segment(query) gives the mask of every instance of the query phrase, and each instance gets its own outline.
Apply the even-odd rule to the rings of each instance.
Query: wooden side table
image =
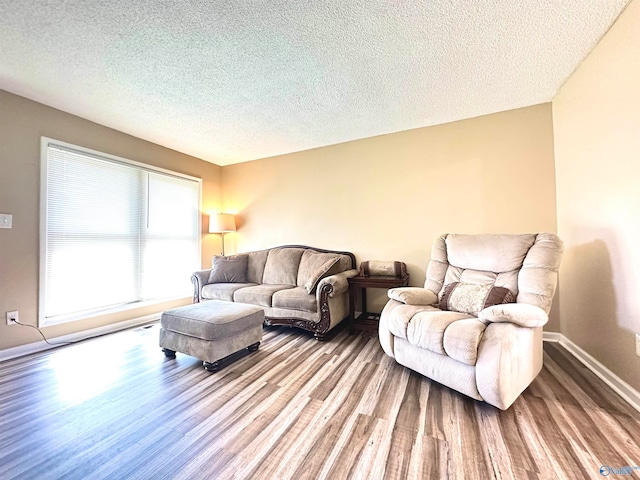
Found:
[[[406,266],[402,264],[403,267],[400,276],[364,276],[362,270],[360,275],[348,279],[349,287],[350,305],[349,326],[351,334],[356,330],[377,331],[380,318],[380,313],[371,313],[366,311],[366,288],[378,288],[389,289],[398,287],[407,286],[409,282],[409,275],[406,271]],[[357,289],[361,289],[361,295],[363,312],[355,319],[355,311],[356,295]]]

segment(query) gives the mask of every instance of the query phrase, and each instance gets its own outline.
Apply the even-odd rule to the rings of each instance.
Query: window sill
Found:
[[[103,309],[79,312],[77,313],[45,318],[39,318],[39,327],[47,327],[92,319],[98,317],[108,316],[140,309],[148,309],[155,306],[159,307],[157,313],[171,307],[164,307],[165,304],[181,301],[191,300],[192,296],[187,295],[151,300],[125,304]]]

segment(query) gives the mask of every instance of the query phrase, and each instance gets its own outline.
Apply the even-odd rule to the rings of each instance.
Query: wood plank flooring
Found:
[[[165,359],[157,345],[158,324],[151,325],[0,363],[0,479],[441,479],[559,479],[601,478],[600,466],[616,468],[640,466],[640,415],[557,344],[545,344],[544,370],[511,408],[504,412],[454,392],[395,363],[382,352],[376,337],[341,332],[328,342],[318,342],[302,330],[268,327],[258,353],[240,355],[237,361],[212,374],[203,370],[199,360],[179,354],[175,360]],[[640,479],[640,467],[631,476]]]

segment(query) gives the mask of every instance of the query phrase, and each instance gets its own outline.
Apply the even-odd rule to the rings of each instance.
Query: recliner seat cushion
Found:
[[[393,310],[388,320],[388,329],[394,335],[405,339],[412,345],[441,354],[446,354],[444,347],[444,332],[449,325],[454,322],[462,319],[473,318],[468,314],[456,312],[444,311],[429,306],[418,308],[416,306],[404,305],[400,305]]]
[[[468,365],[475,365],[478,357],[478,347],[487,326],[487,324],[476,318],[470,319],[462,319],[451,323],[444,332],[443,341],[443,346],[447,355],[458,361]]]

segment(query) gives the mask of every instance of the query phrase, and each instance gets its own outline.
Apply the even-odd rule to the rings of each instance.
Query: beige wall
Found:
[[[40,136],[44,136],[202,178],[203,182],[203,207],[205,211],[218,209],[220,205],[220,167],[101,126],[80,118],[0,90],[0,213],[13,213],[13,229],[0,229],[0,350],[41,340],[35,330],[19,326],[6,326],[5,311],[19,310],[22,323],[37,324],[39,249]],[[73,333],[161,311],[166,304],[155,308],[139,309],[43,329],[51,337]],[[218,236],[205,235],[203,239],[203,262],[208,265],[212,254],[220,248]],[[203,218],[203,229],[208,229],[208,218]]]
[[[544,104],[452,123],[366,139],[308,151],[223,167],[222,180],[224,208],[239,215],[239,231],[227,237],[227,252],[247,251],[287,243],[296,243],[355,252],[359,262],[366,259],[399,260],[407,263],[413,285],[422,285],[432,243],[437,236],[446,232],[476,233],[491,232],[515,233],[520,232],[556,231],[556,211],[552,119],[551,104]],[[386,298],[379,293],[370,303],[370,310],[380,310]],[[554,313],[549,329],[557,330],[558,321]]]
[[[640,174],[640,32],[640,2],[635,0],[564,86],[553,102],[558,208],[558,230],[565,242],[566,252],[561,269],[560,298],[561,331],[633,387],[640,391],[640,358],[634,355],[634,333],[640,333]]]

